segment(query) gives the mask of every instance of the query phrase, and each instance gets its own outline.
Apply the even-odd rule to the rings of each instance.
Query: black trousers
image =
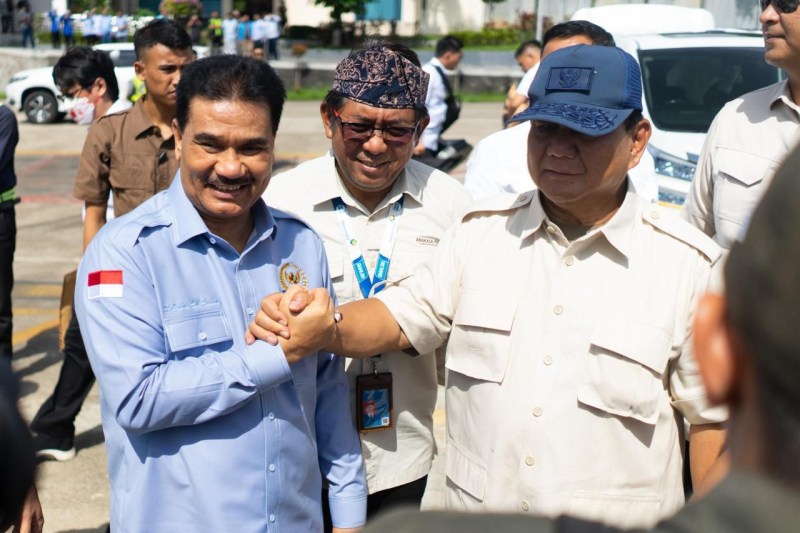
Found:
[[[367,507],[367,518],[368,522],[377,515],[396,508],[414,506],[419,508],[423,498],[427,483],[427,476],[418,480],[369,495]],[[328,500],[328,490],[324,489],[322,495],[322,500],[324,528],[325,533],[332,533],[332,525]]]
[[[52,395],[41,407],[30,426],[34,432],[46,435],[55,439],[74,439],[75,433],[74,422],[95,380],[88,358],[79,327],[77,316],[74,312],[65,335],[64,361],[61,370],[58,382]]]
[[[55,50],[56,49],[60,47],[60,32],[56,31],[57,32],[51,32],[51,36],[52,46]]]
[[[16,240],[16,229],[15,210],[13,204],[8,202],[0,205],[0,357],[5,357],[10,361],[12,357],[12,333],[13,329],[12,318],[12,306],[11,295],[14,283],[13,270],[13,262]]]

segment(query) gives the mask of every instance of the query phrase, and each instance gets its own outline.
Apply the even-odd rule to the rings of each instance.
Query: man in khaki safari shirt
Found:
[[[676,512],[683,504],[684,418],[691,424],[692,476],[698,493],[725,467],[719,459],[723,447],[725,411],[710,407],[695,364],[692,348],[692,320],[697,303],[717,270],[722,250],[710,239],[680,219],[661,217],[658,208],[637,197],[626,174],[639,161],[652,129],[642,116],[640,73],[636,60],[618,48],[580,45],[559,50],[544,59],[532,88],[534,104],[515,119],[533,121],[528,142],[528,166],[538,191],[480,201],[444,236],[432,260],[374,298],[341,306],[332,352],[354,357],[409,348],[428,353],[447,342],[447,509],[456,511],[524,513],[553,516],[564,513],[621,527],[646,527]],[[310,299],[309,293],[292,287],[280,302],[282,314],[259,312],[250,332],[263,337],[263,330],[278,331],[275,320],[287,316],[291,332],[293,315]]]
[[[711,125],[681,217],[711,237],[726,251],[743,235],[752,213],[782,162],[800,140],[800,12],[797,1],[775,3],[768,0],[761,0],[762,12],[760,18],[765,39],[765,59],[768,63],[785,71],[789,79],[745,95],[727,104],[719,113]]]
[[[380,254],[385,254],[389,260],[388,280],[398,279],[432,256],[441,237],[466,209],[471,199],[461,184],[443,173],[409,158],[428,120],[424,105],[428,75],[421,70],[416,54],[404,46],[373,41],[340,63],[336,71],[333,88],[320,106],[324,130],[332,145],[331,152],[274,178],[264,197],[270,207],[285,210],[309,223],[324,240],[332,280],[340,304],[365,298],[349,252],[363,253],[365,272],[373,283]],[[436,355],[432,349],[417,358],[395,350],[372,359],[346,360],[354,417],[358,406],[356,376],[379,372],[393,375],[394,428],[360,433],[369,491],[368,516],[400,504],[420,506],[435,449],[433,418],[438,388]],[[347,218],[352,234],[346,238],[341,216]],[[402,213],[395,217],[394,206],[403,198]],[[341,202],[342,213],[335,211],[334,202]],[[396,231],[393,244],[386,233]]]

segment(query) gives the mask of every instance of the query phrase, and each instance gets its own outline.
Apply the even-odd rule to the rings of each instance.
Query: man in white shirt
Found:
[[[463,42],[456,37],[447,35],[438,41],[436,47],[435,57],[422,67],[430,76],[426,105],[430,118],[430,122],[428,126],[423,132],[422,136],[414,152],[415,157],[425,155],[434,156],[438,152],[440,136],[448,126],[447,122],[448,104],[446,100],[452,95],[452,90],[446,77],[448,71],[455,71],[463,56]]]
[[[115,38],[117,42],[127,42],[129,35],[129,30],[130,18],[126,15],[119,9],[116,13],[116,21],[115,25],[116,27]]]
[[[523,71],[523,75],[518,84],[510,90],[505,103],[505,109],[503,117],[504,122],[508,121],[517,111],[519,107],[528,101],[528,91],[535,75],[537,66],[541,58],[542,46],[540,42],[534,39],[522,43],[517,49],[515,53],[515,58]]]
[[[381,280],[399,280],[419,264],[432,257],[441,238],[471,202],[467,193],[455,179],[410,158],[417,139],[427,122],[424,101],[428,75],[420,69],[418,56],[405,46],[372,41],[340,63],[334,75],[334,84],[321,106],[321,119],[332,148],[329,153],[273,178],[264,196],[269,206],[291,213],[310,224],[323,239],[334,289],[340,304],[370,297],[369,284],[376,284],[373,294],[382,290]],[[387,423],[364,427],[363,418],[354,417],[360,433],[369,490],[368,517],[398,505],[420,505],[436,447],[432,428],[437,391],[437,356],[432,350],[416,357],[400,352],[388,352],[368,360],[348,359],[346,365],[355,416],[360,404],[357,392],[366,379],[368,385],[375,373],[392,382],[393,412],[386,414]]]
[[[279,60],[278,44],[280,36],[282,18],[281,17],[269,11],[264,17],[264,21],[266,22],[265,36],[268,46],[268,52],[267,59]]]
[[[90,47],[98,43],[98,20],[99,18],[96,14],[96,8],[92,8],[91,10],[86,12],[86,17],[83,21],[82,26],[82,34],[86,44]]]
[[[97,33],[99,36],[102,43],[109,43],[111,40],[112,24],[111,17],[108,13],[108,9],[104,8],[99,16],[96,17]]]
[[[233,12],[229,12],[222,23],[223,43],[223,54],[236,54],[237,52],[236,48],[238,33],[238,13]]]
[[[520,193],[532,190],[535,186],[531,179],[527,163],[527,146],[530,123],[523,123],[491,135],[479,142],[468,160],[464,184],[474,201],[503,193]],[[601,27],[586,21],[570,21],[553,26],[545,35],[541,59],[557,50],[578,44],[592,44],[598,46],[616,46],[613,37]],[[645,150],[639,163],[629,174],[637,192],[649,201],[658,201],[658,188],[652,156]]]
[[[719,113],[712,124],[707,136],[687,200],[681,212],[681,217],[711,237],[724,249],[728,250],[741,236],[746,229],[752,212],[771,182],[780,164],[800,139],[800,13],[797,2],[780,2],[762,0],[760,20],[766,43],[765,59],[768,64],[781,68],[788,74],[788,79],[771,86],[747,94],[727,104]]]
[[[254,49],[263,47],[266,36],[266,30],[267,22],[258,14],[253,15],[253,21],[251,29],[250,39],[252,40]]]

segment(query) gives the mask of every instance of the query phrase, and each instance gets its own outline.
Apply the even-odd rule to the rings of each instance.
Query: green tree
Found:
[[[334,29],[340,29],[343,27],[342,22],[342,15],[346,13],[354,13],[359,15],[364,13],[366,4],[367,4],[372,0],[314,0],[315,4],[324,7],[331,8],[331,17]]]

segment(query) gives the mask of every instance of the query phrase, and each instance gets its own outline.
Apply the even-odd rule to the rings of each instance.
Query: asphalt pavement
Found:
[[[23,201],[17,206],[17,248],[14,264],[16,283],[13,293],[14,321],[14,369],[21,381],[20,410],[29,421],[52,392],[57,381],[63,357],[58,348],[58,314],[63,276],[76,268],[80,259],[82,238],[81,203],[72,197],[72,189],[87,128],[70,123],[32,125],[20,115],[20,140],[15,159],[19,184],[17,190]],[[109,490],[97,385],[89,395],[76,422],[76,458],[66,463],[45,462],[39,466],[38,484],[48,532],[86,533],[105,530],[108,520]],[[322,154],[330,147],[322,129],[317,102],[287,102],[276,142],[276,174]],[[500,128],[500,104],[473,104],[465,103],[459,120],[446,134],[447,139],[465,138],[472,145]],[[440,452],[430,476],[423,507],[442,508],[444,483],[442,457],[444,453],[445,419],[443,393],[441,387],[434,425]],[[463,180],[464,164],[450,174],[456,179]]]

